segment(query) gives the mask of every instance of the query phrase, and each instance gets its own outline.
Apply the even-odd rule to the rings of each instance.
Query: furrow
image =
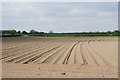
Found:
[[[76,49],[75,58],[74,64],[78,64],[82,65],[83,63],[83,61],[81,51],[80,45],[84,42],[82,40],[77,47]]]
[[[39,54],[36,56],[23,63],[23,64],[27,64],[32,62],[38,59],[45,54],[56,49],[57,48],[61,46],[60,44],[59,46],[57,46],[44,52],[40,54]]]
[[[21,62],[21,63],[24,63],[30,60],[31,58],[34,58],[34,57],[42,54],[48,50],[49,50],[55,47],[50,47],[53,46],[52,44],[51,46],[47,46],[46,48],[42,49],[39,51],[32,54],[33,54],[22,59],[22,60],[17,61],[16,63]],[[55,45],[54,45],[55,46]]]
[[[54,54],[44,61],[44,63],[51,64],[55,64],[55,63],[60,56],[64,53],[68,45],[65,45],[64,47]]]
[[[55,64],[63,64],[64,60],[71,49],[74,43],[70,43],[72,44],[68,45],[67,49],[61,54],[63,55],[60,55],[54,63]]]
[[[74,44],[69,52],[64,60],[63,64],[68,64],[69,57],[71,56],[71,53],[74,48],[76,45],[76,44],[80,43],[78,42]]]
[[[98,65],[98,64],[95,59],[93,55],[92,54],[89,49],[90,49],[89,44],[91,43],[91,39],[88,44],[87,42],[85,45],[86,52],[87,50],[86,55],[88,56],[90,64],[88,65]]]
[[[62,46],[56,49],[51,53],[50,53],[45,56],[40,58],[40,60],[36,61],[38,64],[45,63],[47,60],[48,59],[55,54],[60,52],[65,46]]]
[[[98,50],[94,50],[97,49],[95,46],[95,49],[94,49],[93,44],[90,44],[91,51],[97,55],[97,57],[96,55],[97,59],[95,59],[99,61],[99,65],[103,66],[108,65],[108,64],[104,58],[96,51]]]
[[[18,51],[6,56],[3,56],[2,59],[9,58],[7,57],[15,56],[19,54],[24,53],[30,51],[32,50],[30,49],[36,49],[40,47],[39,46],[35,46],[34,48],[33,47],[26,49]],[[0,58],[0,60],[1,60],[1,59]]]
[[[114,65],[118,63],[114,60],[115,59],[108,54],[106,53],[111,53],[112,55],[112,53],[108,51],[110,50],[105,50],[105,52],[103,47],[98,47],[98,46],[94,44],[91,46],[96,47],[96,51],[97,54],[105,61],[107,65]],[[107,44],[106,48],[110,47],[108,46]],[[100,50],[100,52],[97,51],[98,50]],[[105,43],[104,42],[104,44],[105,44]],[[104,47],[105,47],[105,46],[104,45]],[[104,53],[104,54],[103,55],[103,53]],[[107,56],[107,57],[106,58],[106,56]]]
[[[79,44],[78,42],[74,47],[72,51],[71,50],[71,54],[68,61],[68,64],[74,64],[75,62],[75,58],[76,50]]]
[[[17,63],[22,61],[31,56],[35,55],[35,53],[37,53],[41,51],[42,49],[46,49],[46,48],[45,44],[44,46],[39,46],[38,48],[30,50],[31,51],[26,52],[16,56],[12,57],[11,56],[9,60],[8,58],[6,62],[13,62]]]
[[[81,65],[87,65],[88,64],[88,60],[87,60],[84,50],[84,46],[83,48],[85,41],[80,45],[82,58],[83,60],[83,64]]]

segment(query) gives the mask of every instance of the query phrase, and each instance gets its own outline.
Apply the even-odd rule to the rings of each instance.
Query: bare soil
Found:
[[[3,38],[2,47],[2,58],[0,58],[1,61],[2,59],[2,77],[5,78],[118,78],[118,38],[116,37],[65,37],[57,38],[53,37],[51,38],[31,37],[18,37],[14,38],[14,37],[9,38],[5,37],[7,38]]]

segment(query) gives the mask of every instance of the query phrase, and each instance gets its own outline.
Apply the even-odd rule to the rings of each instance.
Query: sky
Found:
[[[53,30],[55,32],[85,32],[104,31],[112,31],[118,29],[118,3],[116,2],[18,2],[4,2],[2,5],[2,29],[5,30],[10,30],[14,29],[17,30],[21,30],[21,31],[25,30],[29,32],[32,29],[43,32],[48,32],[51,30]]]

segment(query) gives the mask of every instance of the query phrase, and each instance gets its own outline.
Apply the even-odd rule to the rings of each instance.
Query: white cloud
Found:
[[[52,22],[56,21],[56,19],[51,17],[41,17],[37,20],[44,22]]]
[[[96,12],[98,15],[99,16],[107,17],[110,16],[117,16],[118,12],[113,12],[101,11],[96,11]]]
[[[73,0],[2,0],[2,2],[73,2]],[[74,0],[74,2],[119,2],[119,0]]]
[[[19,26],[30,26],[25,29],[31,29],[36,28],[34,29],[39,29],[38,27],[32,27],[35,26],[40,26],[40,29],[40,30],[49,31],[51,28],[56,31],[62,31],[62,26],[64,29],[64,31],[71,30],[75,31],[78,30],[89,30],[87,29],[93,30],[97,29],[98,26],[101,26],[100,30],[110,29],[110,30],[117,27],[117,10],[110,10],[111,8],[113,6],[107,2],[105,6],[99,5],[99,7],[97,7],[97,5],[91,6],[90,8],[88,4],[92,4],[91,5],[94,3],[87,3],[87,5],[83,5],[86,3],[4,3],[3,6],[3,28],[6,29],[17,29],[19,30],[25,28]],[[104,26],[109,26],[107,25],[112,26],[109,28]],[[108,3],[110,5],[108,6],[107,5]],[[9,26],[13,26],[14,27],[9,27]],[[96,8],[94,7],[96,6]],[[75,27],[77,28],[74,28]]]
[[[116,12],[111,12],[111,11],[92,10],[92,9],[90,10],[90,9],[85,9],[85,8],[84,9],[81,9],[81,8],[72,8],[72,9],[70,9],[70,11],[68,12],[70,16],[71,15],[71,16],[82,16],[85,17],[86,15],[90,15],[91,14],[91,16],[96,16],[96,17],[108,17],[108,16],[111,17],[111,16],[116,16],[119,13],[116,11]],[[84,16],[85,15],[85,16]]]
[[[79,16],[82,12],[78,9],[77,8],[75,9],[70,10],[70,15],[78,15],[79,13]]]
[[[3,10],[4,14],[2,15],[9,16],[18,16],[18,17],[22,15],[24,16],[25,14],[25,16],[30,14],[37,15],[42,15],[46,13],[43,9],[36,8],[35,5],[30,4],[26,3],[9,3],[4,5],[3,3]],[[16,15],[13,15],[14,14]]]

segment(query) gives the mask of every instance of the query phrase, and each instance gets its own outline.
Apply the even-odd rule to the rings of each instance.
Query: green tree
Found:
[[[120,31],[119,30],[115,30],[112,32],[117,33],[119,33]]]
[[[30,34],[35,34],[37,32],[34,30],[30,30]]]
[[[111,31],[107,31],[108,34],[113,33]]]
[[[16,32],[19,34],[21,34],[21,31]]]
[[[55,33],[51,30],[48,32],[51,34]]]
[[[11,35],[16,35],[17,31],[16,33],[16,30],[10,30]]]
[[[26,31],[22,31],[22,34],[27,34],[27,32]]]

